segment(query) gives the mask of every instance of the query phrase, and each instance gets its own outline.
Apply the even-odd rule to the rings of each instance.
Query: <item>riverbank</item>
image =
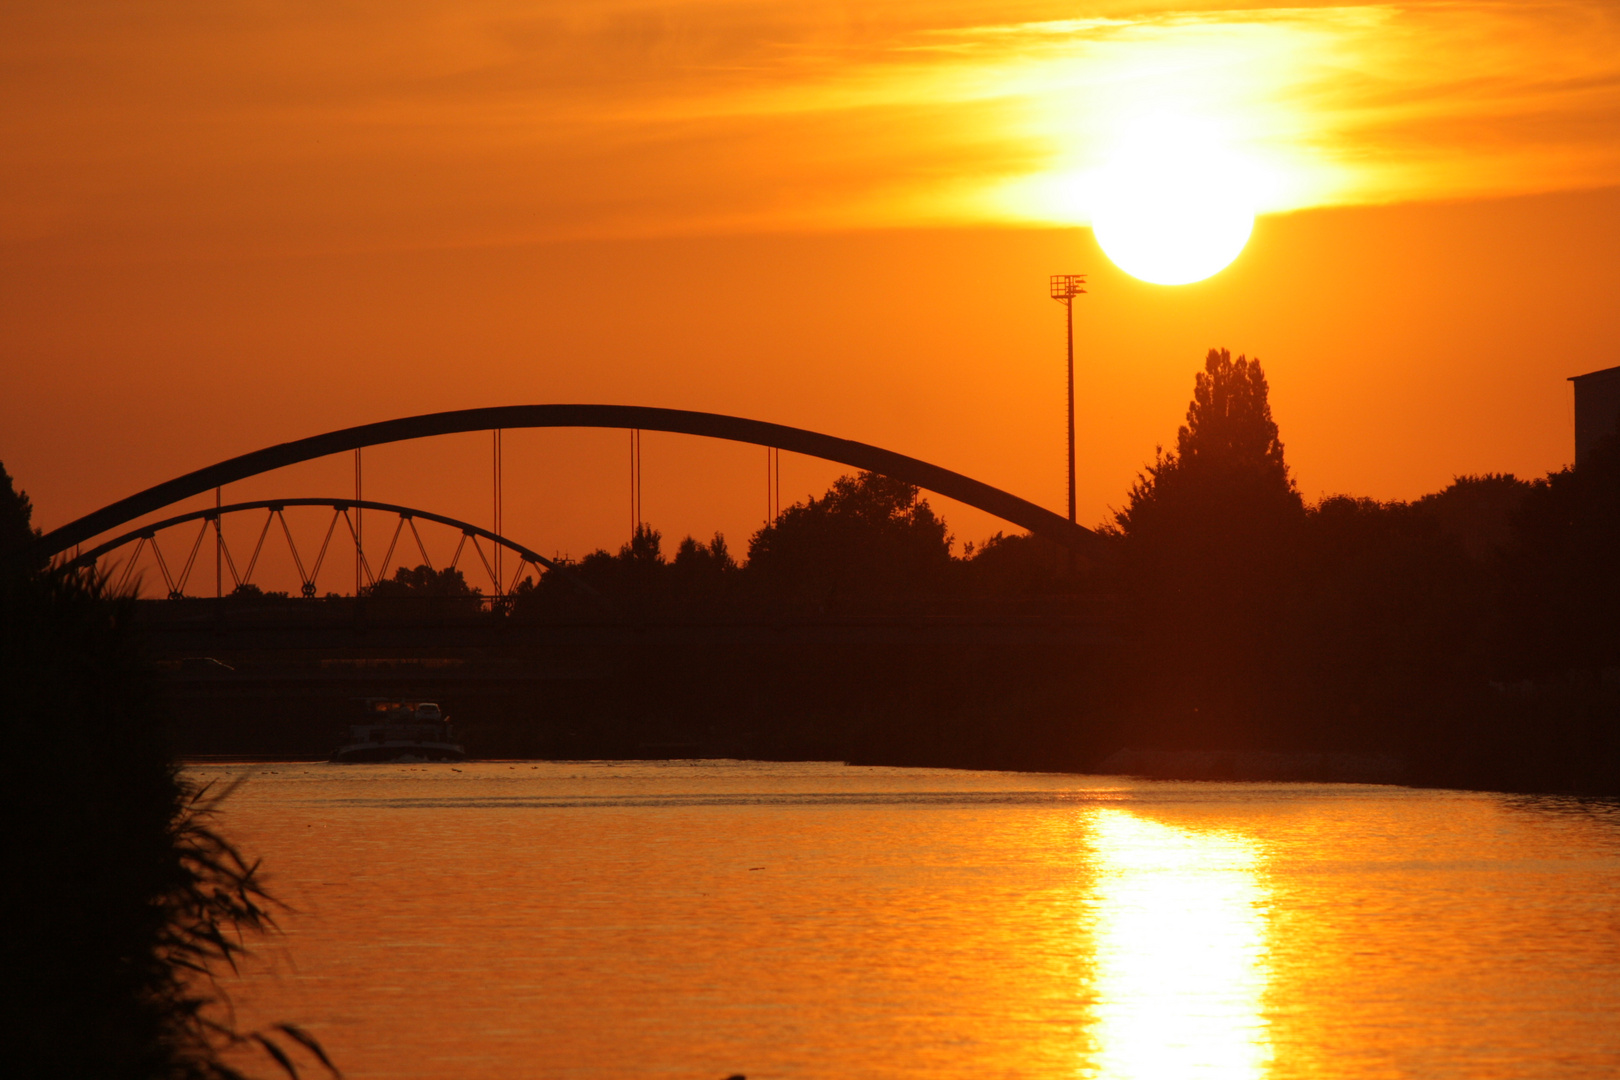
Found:
[[[1124,666],[1114,617],[1100,605],[917,605],[881,612],[719,611],[519,620],[474,610],[450,615],[344,601],[270,606],[211,601],[156,601],[137,606],[182,755],[320,760],[342,743],[367,696],[436,700],[454,717],[474,758],[531,760],[719,758],[1142,775],[1183,779],[1365,780],[1463,789],[1620,796],[1620,671],[1581,672],[1508,684],[1440,677],[1380,708],[1296,694],[1262,722],[1153,711]]]

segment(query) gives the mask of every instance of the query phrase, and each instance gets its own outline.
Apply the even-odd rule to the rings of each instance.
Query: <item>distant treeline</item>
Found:
[[[741,565],[722,537],[684,539],[667,556],[659,532],[644,526],[616,554],[601,550],[519,589],[509,613],[518,619],[585,609],[597,601],[577,586],[582,582],[621,611],[752,607],[858,613],[955,598],[1087,603],[1120,613],[1119,634],[1105,663],[1086,657],[1086,691],[1074,721],[1111,730],[1102,741],[1162,749],[1335,751],[1400,755],[1418,780],[1502,788],[1620,792],[1620,441],[1612,437],[1584,464],[1529,481],[1502,474],[1459,477],[1443,490],[1406,503],[1338,495],[1307,504],[1290,475],[1260,362],[1212,349],[1196,379],[1185,425],[1140,475],[1104,532],[1114,556],[1097,562],[1079,560],[1040,538],[999,536],[955,554],[948,526],[911,485],[870,474],[842,477],[825,495],[793,505],[751,538]],[[375,594],[472,593],[455,573],[423,567],[376,586]],[[1053,670],[1054,686],[1074,674]]]
[[[1210,352],[1173,451],[1162,453],[1139,477],[1111,530],[1119,549],[1118,578],[1128,629],[1119,670],[1120,694],[1138,738],[1161,747],[1253,747],[1398,753],[1411,760],[1413,777],[1433,782],[1538,790],[1620,791],[1620,445],[1611,437],[1585,465],[1526,482],[1510,475],[1461,476],[1445,489],[1407,504],[1337,495],[1306,505],[1288,473],[1260,364],[1222,351]]]

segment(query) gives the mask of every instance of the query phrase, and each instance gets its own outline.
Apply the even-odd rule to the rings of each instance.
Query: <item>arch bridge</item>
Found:
[[[536,404],[457,410],[412,416],[338,430],[261,449],[188,473],[129,496],[46,533],[24,551],[27,555],[46,560],[174,503],[247,478],[312,459],[373,446],[445,434],[514,429],[579,427],[654,431],[702,436],[802,454],[891,477],[984,511],[1090,558],[1106,558],[1106,544],[1099,535],[1048,509],[966,475],[880,447],[799,428],[722,414],[651,407],[592,404]],[[132,541],[152,540],[148,533],[191,520],[204,521],[190,556],[178,578],[164,571],[171,593],[181,589],[210,520],[208,515],[264,508],[274,517],[279,506],[326,505],[335,511],[326,539],[350,507],[385,509],[401,515],[401,526],[417,517],[461,528],[464,535],[512,550],[523,560],[550,570],[556,565],[492,531],[449,518],[391,504],[368,504],[357,498],[265,501],[208,509],[139,528],[75,557],[76,564]]]

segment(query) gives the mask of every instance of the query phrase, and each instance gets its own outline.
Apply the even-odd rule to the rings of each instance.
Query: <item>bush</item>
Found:
[[[152,678],[129,627],[134,602],[110,594],[104,579],[91,573],[31,572],[12,563],[0,570],[0,683],[6,694],[0,716],[8,751],[0,795],[5,837],[0,847],[0,952],[11,1004],[0,1013],[0,1050],[9,1075],[32,1077],[224,1078],[239,1075],[221,1059],[226,1049],[256,1042],[291,1073],[290,1048],[326,1061],[315,1041],[290,1025],[273,1034],[236,1032],[225,1015],[211,974],[241,955],[245,934],[273,928],[259,870],[211,826],[221,796],[186,784],[170,757]],[[5,478],[0,516],[26,519],[26,504]]]

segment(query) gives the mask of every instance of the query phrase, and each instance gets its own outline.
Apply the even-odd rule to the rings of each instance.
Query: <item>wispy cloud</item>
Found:
[[[459,4],[241,5],[74,3],[15,7],[0,17],[0,237],[12,243],[110,251],[322,250],[337,247],[504,243],[562,236],[1087,219],[1087,177],[1140,118],[1162,110],[1195,117],[1255,164],[1263,208],[1522,193],[1620,184],[1620,9],[1601,4],[1480,2],[1302,6],[1094,4],[1082,11],[1046,2],[834,5],[716,0],[543,4],[472,0]]]

